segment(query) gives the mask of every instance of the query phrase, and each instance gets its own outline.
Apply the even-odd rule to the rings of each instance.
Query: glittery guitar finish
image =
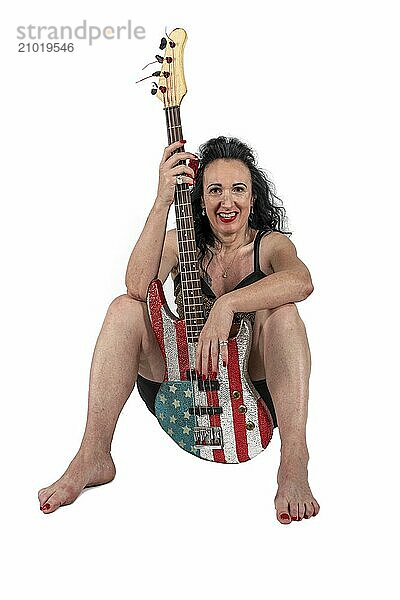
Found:
[[[189,185],[184,183],[176,185],[175,200],[176,223],[184,313],[185,319],[180,319],[173,314],[167,305],[161,281],[155,278],[148,287],[147,304],[153,330],[165,361],[165,375],[155,401],[156,416],[162,428],[182,449],[206,460],[223,463],[240,463],[249,460],[264,450],[270,442],[273,432],[273,421],[268,407],[253,385],[246,370],[252,342],[252,324],[247,318],[242,319],[240,326],[233,324],[228,341],[228,367],[224,368],[219,355],[218,376],[214,380],[211,375],[204,381],[196,375],[195,364],[197,342],[205,322]],[[165,48],[156,94],[164,105],[169,143],[183,139],[180,115],[180,103],[187,90],[183,70],[183,51],[187,36],[183,29],[174,29],[160,47]],[[183,152],[183,145],[178,151]]]

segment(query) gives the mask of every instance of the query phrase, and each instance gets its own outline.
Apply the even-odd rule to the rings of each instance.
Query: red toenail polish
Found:
[[[282,513],[281,516],[281,518],[288,519],[290,518],[288,514],[284,513]]]
[[[293,520],[297,521],[298,520],[296,516],[293,516],[292,519]]]
[[[46,509],[47,511],[50,507],[50,503],[49,505],[48,503],[44,505],[42,510]]]

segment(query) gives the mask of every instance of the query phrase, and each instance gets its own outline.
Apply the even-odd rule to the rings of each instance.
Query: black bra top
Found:
[[[272,230],[258,230],[254,240],[254,271],[240,281],[233,289],[232,291],[247,286],[267,276],[260,268],[259,261],[259,249],[260,241],[263,236],[272,232]],[[213,291],[204,278],[200,276],[202,291],[207,297],[216,299],[216,297]],[[174,290],[176,295],[177,289],[181,282],[181,275],[179,271],[174,280]]]

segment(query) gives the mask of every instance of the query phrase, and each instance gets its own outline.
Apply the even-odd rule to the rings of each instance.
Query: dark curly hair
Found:
[[[282,230],[283,225],[287,222],[286,212],[283,206],[278,206],[276,202],[283,203],[275,192],[275,186],[267,177],[266,173],[257,165],[254,151],[245,143],[234,137],[221,136],[210,139],[199,147],[199,165],[196,180],[191,193],[191,198],[195,232],[196,244],[199,249],[199,262],[203,271],[207,276],[207,269],[213,257],[212,255],[205,271],[202,264],[208,248],[214,248],[217,240],[210,226],[207,216],[202,214],[201,201],[203,194],[203,177],[205,169],[212,161],[219,159],[233,159],[242,161],[249,169],[252,181],[253,203],[253,212],[249,215],[248,226],[257,230],[275,231],[292,236],[292,232]]]

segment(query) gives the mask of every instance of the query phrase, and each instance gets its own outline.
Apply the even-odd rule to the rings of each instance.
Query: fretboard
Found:
[[[176,186],[175,197],[175,205],[176,223],[179,257],[179,265],[181,276],[182,299],[188,342],[196,342],[204,325],[204,310],[201,291],[200,276],[197,260],[197,254],[190,191],[188,184],[184,183]],[[168,143],[170,144],[183,138],[179,106],[165,108],[168,137]],[[177,152],[184,152],[183,146]],[[182,160],[180,164],[186,164]]]

